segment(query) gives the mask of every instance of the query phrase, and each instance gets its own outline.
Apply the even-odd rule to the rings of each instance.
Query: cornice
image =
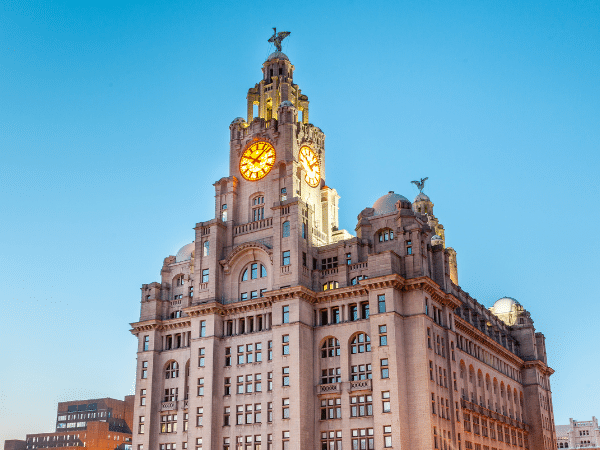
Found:
[[[355,285],[342,288],[334,289],[315,293],[317,303],[323,303],[329,301],[345,299],[351,298],[362,297],[368,295],[368,291],[365,287],[360,284]]]
[[[524,360],[508,350],[497,342],[473,326],[457,315],[454,315],[454,323],[457,330],[462,332],[500,355],[514,364],[521,370],[524,366]]]
[[[189,317],[183,317],[185,318],[170,319],[167,321],[162,321],[158,319],[151,319],[151,320],[134,323],[131,323],[132,328],[130,332],[135,335],[139,334],[141,332],[145,332],[155,330],[159,331],[166,330],[170,330],[191,327],[191,321]]]
[[[538,369],[544,373],[544,374],[549,376],[555,373],[555,371],[544,363],[543,361],[537,360],[528,360],[524,362],[524,368],[527,368],[534,367]]]
[[[290,299],[299,298],[308,302],[312,304],[317,302],[317,298],[318,294],[314,291],[304,286],[298,285],[292,287],[265,292],[265,298],[269,298],[273,303],[276,302]]]

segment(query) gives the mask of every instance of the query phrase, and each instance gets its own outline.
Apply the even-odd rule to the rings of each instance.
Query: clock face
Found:
[[[262,141],[258,141],[250,144],[244,151],[240,160],[240,173],[246,180],[253,181],[259,180],[266,176],[270,171],[274,164],[276,155],[274,147],[269,143]]]
[[[320,180],[320,168],[319,159],[312,149],[308,146],[304,146],[300,148],[299,158],[300,162],[305,170],[306,171],[305,180],[311,187],[318,187]]]

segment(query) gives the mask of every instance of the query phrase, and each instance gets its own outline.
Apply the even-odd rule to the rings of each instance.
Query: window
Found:
[[[337,289],[339,286],[339,285],[338,281],[332,281],[324,283],[322,287],[323,291],[325,291],[333,289]]]
[[[372,416],[373,414],[372,395],[362,395],[358,396],[350,396],[351,412],[351,417],[357,417]]]
[[[223,450],[231,450],[230,443],[230,438],[224,438],[223,443]]]
[[[287,200],[287,190],[285,187],[280,189],[280,197],[281,201],[283,201]]]
[[[245,392],[248,393],[252,393],[253,391],[253,375],[251,374],[247,375],[246,376],[246,382],[245,386],[246,388]]]
[[[374,441],[374,437],[373,428],[366,428],[362,429],[352,429],[352,449],[371,450],[375,450]]]
[[[204,378],[198,378],[198,382],[197,393],[198,396],[203,396],[204,394]]]
[[[328,384],[337,383],[341,382],[341,368],[331,368],[327,369],[322,369],[321,374],[321,384]]]
[[[225,347],[225,366],[231,366],[231,347],[227,347],[226,349]]]
[[[177,401],[178,397],[178,388],[166,388],[168,389],[164,389],[164,393],[163,402],[172,402]]]
[[[365,333],[359,333],[352,339],[351,344],[351,353],[354,354],[368,352],[372,351],[371,350],[370,337]]]
[[[321,420],[336,419],[341,419],[341,397],[336,398],[322,399],[321,402],[321,406],[320,410],[321,414]]]
[[[383,295],[378,295],[378,313],[385,313],[386,311],[385,295],[381,294]]]
[[[170,415],[161,415],[161,422],[160,433],[177,433],[177,414],[173,415],[169,414]]]
[[[200,324],[200,337],[205,337],[206,335],[206,321],[201,321]]]
[[[223,222],[226,222],[227,220],[227,204],[223,204],[221,210],[221,218]]]
[[[262,378],[261,374],[255,374],[254,378],[255,382],[254,388],[255,392],[262,392],[262,384],[261,380]]]
[[[253,405],[251,404],[247,405],[245,405],[245,423],[248,424],[252,424],[253,422]]]
[[[273,372],[268,372],[268,391],[272,391],[273,389]]]
[[[205,348],[199,348],[199,354],[198,363],[198,367],[204,367],[205,365]]]
[[[261,423],[262,419],[261,418],[261,405],[262,404],[258,403],[254,405],[254,423]]]
[[[205,241],[203,245],[203,256],[209,256],[209,251],[210,245],[209,241]]]
[[[382,379],[389,378],[389,372],[388,363],[388,359],[381,359],[380,361],[381,377]]]
[[[340,311],[339,307],[335,307],[331,309],[332,315],[332,323],[336,324],[341,323]]]
[[[189,297],[193,298],[194,294],[194,287],[192,286],[190,286],[188,291],[189,293]]]
[[[337,430],[335,431],[325,431],[321,433],[321,449],[328,450],[342,450],[342,430]]]
[[[252,204],[252,220],[253,222],[258,221],[264,219],[264,196],[258,196],[253,199]]]
[[[302,239],[307,239],[307,224],[304,220],[302,223],[301,231],[301,235]]]
[[[237,375],[236,393],[239,394],[243,394],[244,392],[244,376],[240,375],[238,377]]]
[[[289,305],[288,307],[287,305],[282,307],[283,317],[282,323],[289,323]]]
[[[237,405],[236,410],[236,425],[243,425],[244,423],[244,406],[242,405]]]
[[[146,389],[141,389],[140,392],[140,406],[145,406],[146,404]],[[62,419],[62,420],[66,420],[66,418],[64,415],[65,419]],[[61,420],[60,417],[59,416],[59,420]]]
[[[267,405],[267,419],[268,423],[272,423],[273,421],[273,406],[272,402],[268,402]]]
[[[256,343],[255,346],[255,362],[262,362],[262,343]]]
[[[173,361],[167,364],[167,366],[165,376],[166,379],[173,378],[177,378],[179,375],[179,367],[177,361]]]
[[[282,434],[282,450],[289,450],[289,444],[290,432],[288,431],[283,431]]]
[[[409,241],[406,241],[406,253],[407,255],[411,255],[412,253],[412,243],[409,239]]]
[[[357,321],[358,319],[358,308],[356,304],[350,304],[349,307],[349,320],[352,321]]]
[[[209,269],[203,269],[202,272],[202,283],[207,283],[209,280]]]
[[[387,425],[383,427],[384,441],[384,447],[387,448],[391,448],[392,446],[392,435],[391,437],[392,427],[389,425]]]
[[[288,221],[284,221],[282,225],[282,237],[285,238],[290,236],[290,222]]]
[[[181,275],[177,277],[175,281],[176,286],[183,286],[184,284],[184,277],[185,276]]]
[[[289,367],[283,367],[282,370],[282,385],[285,386],[289,386],[290,384],[290,379],[289,375],[290,371],[289,372]]]
[[[325,358],[329,357],[340,356],[340,344],[337,339],[332,337],[325,340],[322,346],[321,351],[321,358]]]
[[[282,254],[282,266],[286,266],[290,265],[290,252],[289,250],[287,251],[283,251]]]
[[[356,365],[351,367],[351,381],[357,381],[361,380],[372,379],[372,364],[363,364],[361,365]]]
[[[231,394],[231,379],[230,377],[226,377],[225,379],[224,377],[224,395],[227,396]]]
[[[149,350],[149,346],[150,338],[147,334],[146,336],[144,336],[143,350],[146,351],[148,351]]]
[[[138,430],[138,434],[144,434],[145,430],[145,416],[139,416],[139,423]]]
[[[388,391],[382,391],[382,412],[384,413],[391,412],[390,392]]]
[[[196,450],[202,450],[202,438],[200,437],[198,438],[196,438]],[[183,443],[183,445],[186,445],[188,443]]]
[[[357,285],[359,281],[363,280],[364,279],[368,279],[368,276],[364,275],[360,275],[351,279],[351,285]]]
[[[289,398],[283,398],[282,401],[282,418],[285,419],[289,419],[290,417],[289,404]]]
[[[336,255],[335,257],[325,258],[321,260],[321,270],[331,269],[337,267],[338,265],[338,259]]]
[[[273,345],[272,341],[268,341],[268,360],[271,361],[272,361],[273,357],[273,352],[272,347],[273,349]]]
[[[380,346],[387,346],[387,326],[385,325],[380,325],[379,328],[379,334]]]
[[[143,379],[147,379],[147,373],[148,365],[148,361],[143,361],[142,363],[142,367],[141,378]]]
[[[282,338],[282,355],[289,355],[289,335],[283,335]]]

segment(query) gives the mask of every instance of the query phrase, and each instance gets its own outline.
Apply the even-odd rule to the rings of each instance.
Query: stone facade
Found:
[[[598,421],[596,417],[592,417],[591,421],[578,421],[570,418],[570,425],[556,425],[557,448],[561,449],[565,448],[578,449],[596,449],[600,448],[600,429],[598,425]]]
[[[496,309],[517,307],[516,322],[508,324],[459,288],[456,251],[445,246],[446,232],[433,213],[433,202],[421,193],[414,202],[391,191],[359,214],[354,236],[338,227],[338,193],[325,183],[325,135],[308,121],[308,99],[293,82],[293,66],[285,54],[276,51],[263,63],[263,80],[248,91],[248,119],[236,118],[230,125],[230,174],[215,183],[215,219],[196,224],[194,241],[163,261],[160,281],[141,286],[141,317],[131,328],[138,340],[136,393],[133,442],[135,450],[242,450],[368,449],[397,448],[449,450],[555,449],[551,391],[543,335],[536,332],[528,312],[511,299],[501,299]],[[306,181],[310,168],[298,156],[305,145],[319,158],[320,180],[315,188]],[[241,173],[240,160],[245,154],[254,161],[259,179],[250,182]],[[247,150],[255,142],[271,144],[276,151],[272,160]]]

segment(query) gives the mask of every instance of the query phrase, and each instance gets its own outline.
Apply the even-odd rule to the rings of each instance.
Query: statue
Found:
[[[420,179],[420,183],[419,181],[411,181],[412,184],[415,184],[420,191],[421,194],[424,188],[425,182],[428,178],[429,177],[425,177]]]
[[[273,27],[274,33],[272,37],[268,40],[268,42],[272,42],[275,46],[278,52],[281,52],[282,50],[281,42],[288,36],[290,35],[290,32],[286,31],[277,33],[275,27]]]

